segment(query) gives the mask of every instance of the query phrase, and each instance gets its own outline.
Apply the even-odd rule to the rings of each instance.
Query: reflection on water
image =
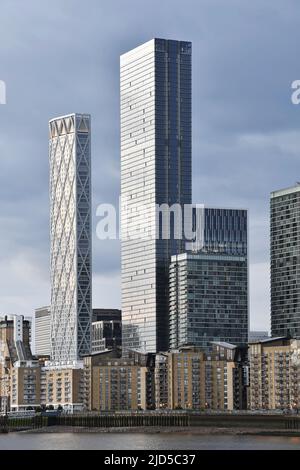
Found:
[[[91,434],[87,433],[43,434],[28,434],[13,433],[6,435],[0,435],[0,450],[19,449],[39,450],[60,449],[91,450],[95,449],[110,450],[177,450],[200,449],[213,450],[217,449],[232,450],[258,450],[262,449],[267,450],[279,449],[296,450],[300,450],[300,437],[250,436],[232,436],[210,435],[205,436],[201,435],[182,433],[142,434],[144,433],[132,434],[117,433]]]

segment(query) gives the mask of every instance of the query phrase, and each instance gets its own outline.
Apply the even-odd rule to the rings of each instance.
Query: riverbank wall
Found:
[[[0,432],[5,432],[56,427],[81,428],[90,429],[97,428],[106,429],[157,428],[155,429],[180,428],[190,429],[197,428],[204,428],[243,429],[267,431],[278,430],[295,432],[300,430],[300,416],[296,415],[262,414],[222,414],[170,413],[162,414],[153,412],[148,414],[144,413],[124,414],[119,413],[113,414],[91,414],[73,415],[39,416],[19,418],[0,417]]]

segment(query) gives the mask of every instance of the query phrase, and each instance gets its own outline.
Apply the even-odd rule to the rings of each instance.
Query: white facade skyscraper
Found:
[[[34,336],[35,340],[35,355],[40,356],[50,356],[51,352],[50,343],[50,326],[51,310],[49,306],[39,308],[35,310],[35,326],[34,330],[35,332]]]
[[[171,228],[169,240],[161,237],[161,225],[157,225],[157,206],[178,204],[182,206],[192,202],[191,160],[191,136],[192,132],[191,103],[191,43],[164,39],[153,39],[121,56],[120,64],[121,84],[121,185],[122,259],[122,337],[123,349],[138,349],[145,352],[155,352],[168,349],[168,272],[171,256],[179,253],[183,248],[182,240],[175,239],[174,234],[175,228]]]
[[[91,141],[90,116],[85,114],[72,114],[56,118],[49,122],[50,142],[49,154],[50,158],[50,199],[51,213],[50,220],[51,242],[51,260],[50,264],[51,272],[51,362],[57,364],[70,364],[80,360],[84,354],[90,354],[91,344],[91,198]]]

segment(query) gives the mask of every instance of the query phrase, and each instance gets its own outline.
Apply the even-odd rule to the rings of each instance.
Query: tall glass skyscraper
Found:
[[[81,359],[83,355],[90,353],[91,345],[91,195],[91,147],[90,116],[83,114],[72,114],[51,120],[49,124],[50,140],[49,144],[50,168],[50,201],[51,259],[50,263],[51,279],[51,361],[60,364],[71,364]]]
[[[122,253],[122,302],[123,348],[154,352],[168,349],[168,270],[171,256],[181,252],[183,248],[182,240],[176,240],[174,236],[174,228],[171,227],[170,239],[163,239],[161,232],[161,224],[157,224],[156,205],[191,204],[192,197],[191,158],[192,119],[191,110],[191,43],[164,39],[154,39],[121,56],[121,189]]]
[[[290,335],[296,339],[300,339],[300,184],[293,187],[272,192],[270,205],[271,213],[271,331],[273,337]]]

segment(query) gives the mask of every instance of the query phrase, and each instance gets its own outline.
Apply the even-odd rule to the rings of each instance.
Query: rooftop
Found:
[[[284,196],[290,194],[297,193],[295,192],[300,192],[300,181],[299,183],[297,182],[295,186],[290,187],[278,190],[271,192],[271,199],[278,197]]]
[[[237,348],[237,346],[230,343],[225,342],[221,342],[215,341],[213,342],[211,342],[211,344],[219,346],[224,348],[231,349],[232,349],[232,350]]]
[[[249,344],[257,344],[266,343],[270,343],[278,341],[290,340],[291,338],[284,336],[283,337],[279,337],[269,338],[258,340],[250,341]]]

